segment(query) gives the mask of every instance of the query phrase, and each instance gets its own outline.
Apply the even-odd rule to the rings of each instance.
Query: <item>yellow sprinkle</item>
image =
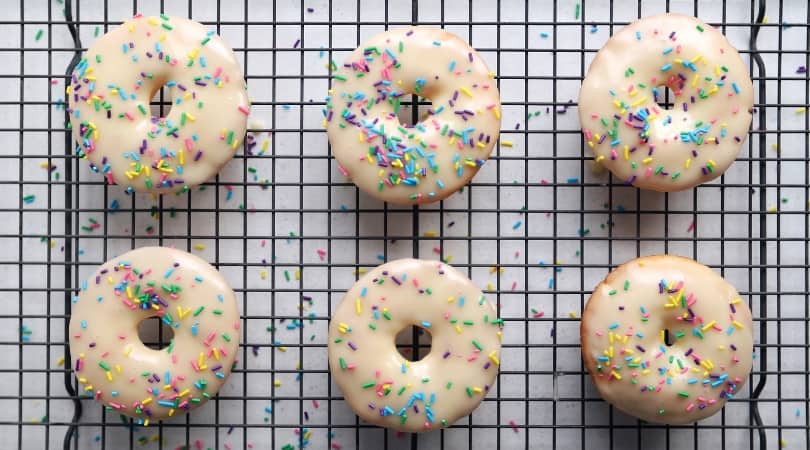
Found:
[[[493,107],[493,112],[496,118],[499,119],[501,118],[500,108],[499,107],[495,107],[494,109]]]
[[[577,317],[576,312],[572,310],[573,311],[569,311],[568,316],[571,318],[575,318]]]
[[[361,268],[357,269],[355,269],[351,272],[355,275],[360,274],[365,274],[368,270],[365,268]]]
[[[702,327],[702,331],[706,331],[713,327],[716,323],[716,320],[713,320],[707,323]]]
[[[693,86],[691,87],[696,87],[697,83],[699,79],[699,76],[697,75],[695,75],[691,84]],[[719,68],[720,67],[716,66],[716,70],[719,70]]]
[[[735,320],[731,322],[735,327],[739,329],[743,329],[744,327],[741,323],[736,320]]]
[[[452,297],[448,297],[447,301],[448,303],[452,303],[455,302],[455,297],[451,296]]]
[[[647,157],[642,160],[642,162],[645,164],[649,164],[654,159],[651,157]]]
[[[195,48],[191,50],[187,55],[189,59],[194,59],[198,56],[199,52],[199,48]]]
[[[488,355],[490,360],[496,365],[499,365],[499,359],[495,350],[494,350]]]
[[[198,243],[194,245],[193,248],[197,250],[204,250],[206,248],[204,244],[200,243]]]
[[[605,156],[603,155],[601,155],[596,158],[596,162],[601,163],[605,158]],[[589,144],[591,144],[590,142]]]
[[[772,145],[771,145],[773,150],[778,152],[779,150],[778,144],[776,143],[772,143]]]
[[[231,146],[234,151],[237,148],[240,142],[238,139],[234,139]]]
[[[131,345],[128,345],[124,350],[124,355],[126,356],[130,356],[128,355],[132,352],[132,348],[133,349]]]
[[[300,269],[296,269],[295,274],[295,280],[300,280],[301,274],[301,273]]]
[[[362,314],[362,307],[361,300],[358,298],[355,303],[356,311],[356,313],[358,316]]]
[[[796,110],[796,114],[801,114],[805,112],[806,112],[806,107],[797,107]]]
[[[638,99],[631,104],[631,106],[636,107],[647,101],[647,97],[645,96]]]
[[[665,342],[665,332],[663,329],[659,331],[659,338],[660,342]]]
[[[112,375],[113,374],[109,371],[107,371],[106,370],[105,375],[108,381],[112,381],[113,380]]]
[[[488,282],[486,287],[488,291],[493,291],[494,289],[494,285],[490,282]]]
[[[738,304],[742,302],[742,299],[740,297],[736,297],[729,303],[734,304]]]
[[[281,384],[281,380],[277,379],[275,380],[274,381],[274,386],[276,387],[280,387],[282,383]]]
[[[688,169],[690,167],[692,159],[690,158],[688,158],[685,162],[685,168]]]
[[[627,145],[625,145],[623,151],[623,155],[625,160],[629,160],[629,146]]]
[[[611,375],[618,380],[621,380],[622,378],[620,374],[614,370],[612,372],[611,370]]]
[[[151,25],[158,25],[159,22],[158,21],[156,17],[152,16],[151,16],[147,18],[147,22]]]
[[[148,426],[150,422],[149,418],[145,419],[144,424],[145,427],[149,427]],[[172,411],[173,413],[173,410]]]
[[[501,144],[506,147],[513,147],[513,142],[508,140],[501,140]]]
[[[458,334],[462,334],[462,330],[460,326],[461,325],[456,324],[455,327],[455,329]]]
[[[477,386],[472,388],[473,392],[477,393],[479,394],[483,392],[483,389],[481,387],[477,387]]]
[[[699,54],[695,56],[690,62],[695,63],[699,62],[702,58],[703,57],[702,54]]]
[[[775,212],[777,211],[777,207],[776,206],[772,206],[768,208],[768,211],[771,212]]]
[[[60,367],[64,365],[65,361],[65,356],[63,355],[59,357],[56,362],[57,366],[59,366]]]
[[[142,405],[147,405],[153,401],[153,399],[152,397],[148,397],[142,401],[141,402]]]
[[[434,230],[428,230],[424,232],[424,236],[429,237],[433,237],[437,236],[437,232]]]
[[[469,89],[463,86],[462,85],[459,89],[460,91],[469,97],[473,97],[472,93],[469,90]]]

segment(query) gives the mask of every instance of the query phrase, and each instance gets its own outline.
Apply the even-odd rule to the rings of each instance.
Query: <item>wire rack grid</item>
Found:
[[[809,448],[810,345],[808,235],[808,85],[810,7],[800,1],[589,1],[427,0],[412,3],[365,0],[262,1],[8,0],[0,7],[0,133],[3,145],[0,151],[0,324],[0,435],[6,448],[122,449],[127,448],[488,448],[742,448]],[[253,105],[249,126],[255,145],[246,148],[211,182],[185,196],[130,196],[104,181],[73,155],[63,104],[66,74],[94,37],[135,13],[185,15],[212,27],[231,44],[243,65]],[[500,146],[469,187],[440,203],[416,208],[393,207],[366,197],[339,174],[321,127],[322,100],[329,86],[329,60],[340,61],[365,38],[387,28],[415,23],[444,27],[469,41],[497,73],[503,101],[503,138],[514,145]],[[638,191],[595,170],[580,135],[575,100],[584,71],[610,34],[633,19],[667,10],[695,15],[720,28],[748,61],[757,94],[754,124],[738,160],[720,180],[685,192],[667,195]],[[187,249],[214,263],[237,292],[244,325],[238,365],[216,399],[189,415],[141,429],[77,395],[77,383],[64,361],[71,294],[97,265],[131,248],[159,244]],[[328,315],[362,270],[388,260],[410,256],[445,260],[467,272],[498,305],[505,323],[502,367],[493,391],[470,417],[445,430],[422,435],[402,435],[358,422],[329,378],[325,354]],[[755,365],[744,391],[717,415],[696,425],[674,427],[643,423],[618,412],[601,400],[583,368],[579,353],[578,318],[593,286],[613,267],[635,256],[667,252],[693,257],[723,273],[750,303],[755,317]],[[160,93],[152,107],[161,113],[170,101]],[[155,327],[144,334],[165,343],[163,331]],[[415,100],[409,113],[415,121],[420,107]]]

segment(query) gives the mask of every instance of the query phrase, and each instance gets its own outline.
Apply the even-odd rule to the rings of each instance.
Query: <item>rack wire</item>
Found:
[[[801,1],[596,1],[424,0],[411,3],[379,0],[243,1],[105,0],[19,0],[0,7],[0,140],[0,246],[0,299],[0,433],[7,448],[121,449],[126,448],[449,448],[741,448],[810,448],[810,374],[808,170],[808,83],[810,6]],[[243,66],[253,104],[249,131],[259,145],[241,151],[216,179],[185,196],[129,196],[105,182],[73,155],[63,102],[66,75],[95,36],[135,13],[185,15],[212,27],[232,45]],[[319,120],[329,82],[328,60],[339,61],[367,37],[386,28],[414,23],[443,26],[474,45],[497,74],[503,100],[503,139],[513,140],[513,147],[500,146],[469,187],[439,204],[410,208],[390,206],[364,196],[338,172]],[[591,169],[593,159],[581,139],[574,100],[585,69],[612,32],[636,18],[664,11],[677,11],[698,16],[723,30],[750,65],[757,94],[753,126],[738,160],[720,180],[683,193],[660,194],[638,191]],[[499,306],[505,325],[501,373],[493,390],[469,418],[439,432],[405,436],[357,421],[330,380],[325,357],[328,315],[362,270],[388,260],[410,256],[445,260],[467,272]],[[213,262],[237,292],[244,327],[238,365],[217,397],[191,414],[141,429],[77,395],[66,337],[73,291],[97,265],[127,250],[149,244],[176,245]],[[657,426],[629,418],[602,401],[584,371],[579,353],[579,315],[592,287],[613,267],[637,255],[665,252],[691,256],[719,270],[747,298],[755,316],[755,364],[744,392],[716,416],[690,426]],[[152,106],[162,112],[170,100],[161,94]],[[162,342],[162,331],[156,327],[145,335]],[[271,151],[261,156],[257,149],[269,138]],[[414,101],[409,110],[414,121],[420,106]]]

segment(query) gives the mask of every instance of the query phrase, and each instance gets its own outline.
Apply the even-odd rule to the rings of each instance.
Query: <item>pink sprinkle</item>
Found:
[[[314,400],[313,398],[312,403],[315,409],[319,408],[319,402],[315,399]]]
[[[317,249],[317,252],[319,256],[322,261],[325,259],[326,251],[323,249]]]
[[[695,226],[695,222],[693,221],[692,221],[689,226],[687,230],[687,232],[689,232],[693,231]]]
[[[193,142],[191,138],[186,138],[184,141],[186,149],[190,151],[193,149]]]
[[[238,110],[243,113],[243,114],[247,116],[249,113],[249,109],[243,105],[239,105]]]
[[[345,176],[348,177],[349,175],[348,171],[340,164],[338,164],[338,168],[341,173]],[[388,181],[388,179],[385,180]]]
[[[515,420],[511,418],[509,422],[513,429],[514,433],[519,433],[519,428],[518,428]]]

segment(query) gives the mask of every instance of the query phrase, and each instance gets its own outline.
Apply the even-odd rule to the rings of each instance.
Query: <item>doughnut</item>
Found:
[[[328,359],[332,377],[344,394],[346,401],[358,416],[371,423],[405,432],[419,432],[446,427],[475,409],[493,385],[500,364],[499,353],[503,321],[498,318],[495,307],[464,274],[441,262],[412,259],[401,259],[381,265],[365,274],[346,294],[332,315],[329,327]],[[405,359],[395,347],[396,334],[412,325],[430,333],[432,340],[430,353],[418,362]]]
[[[734,287],[709,268],[691,259],[668,255],[642,257],[626,262],[610,273],[594,290],[584,310],[580,328],[583,360],[602,398],[623,412],[650,422],[673,424],[691,423],[712,415],[721,409],[726,402],[740,391],[752,369],[753,345],[751,312]]]
[[[81,391],[105,405],[106,409],[135,418],[142,425],[186,412],[201,405],[217,393],[235,365],[240,338],[240,317],[233,291],[216,269],[198,257],[180,250],[163,247],[145,247],[127,252],[103,264],[82,284],[78,295],[74,297],[69,325],[69,338],[72,367],[81,385]],[[139,338],[138,329],[141,322],[156,316],[173,331],[173,337],[166,348],[158,350],[147,347]]]
[[[342,67],[333,66],[333,81],[323,112],[329,140],[340,171],[366,193],[383,201],[400,204],[414,204],[440,201],[467,184],[486,161],[498,139],[501,120],[500,99],[494,76],[478,53],[456,35],[440,29],[422,26],[412,26],[386,31],[372,37],[349,55]],[[433,101],[422,121],[412,125],[401,124],[397,115],[404,97],[410,93]]]
[[[626,184],[662,192],[669,192],[687,189],[720,176],[734,161],[746,136],[752,119],[753,101],[753,85],[746,66],[736,50],[718,30],[694,17],[671,13],[641,19],[621,29],[599,51],[588,69],[579,94],[579,117],[587,144],[593,151],[596,163],[600,163]],[[662,107],[667,87],[675,95],[670,109]]]
[[[94,43],[74,69],[67,90],[71,128],[77,144],[75,150],[77,156],[90,160],[92,171],[102,173],[107,183],[123,185],[128,192],[175,193],[185,192],[215,175],[233,156],[245,133],[249,106],[244,79],[239,65],[231,49],[221,38],[198,23],[184,18],[163,16],[138,16],[109,31]],[[169,89],[173,104],[164,118],[150,114],[150,100],[164,86]]]

